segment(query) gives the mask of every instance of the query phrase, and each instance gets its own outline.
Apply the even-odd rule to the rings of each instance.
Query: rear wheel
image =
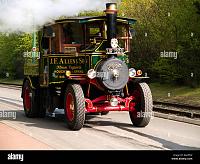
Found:
[[[78,84],[69,84],[67,87],[65,94],[65,98],[64,107],[65,115],[67,123],[70,129],[75,130],[79,130],[83,127],[85,119],[85,101],[83,91],[80,85]]]
[[[130,103],[130,108],[135,108],[134,110],[129,112],[130,118],[134,126],[140,127],[144,127],[148,125],[150,121],[152,114],[153,104],[151,91],[149,87],[146,83],[138,83],[135,89],[135,90],[130,94],[136,98]]]
[[[39,105],[39,101],[38,90],[36,89],[32,89],[30,84],[29,80],[26,80],[23,85],[23,103],[25,115],[28,117],[37,117],[38,115]]]

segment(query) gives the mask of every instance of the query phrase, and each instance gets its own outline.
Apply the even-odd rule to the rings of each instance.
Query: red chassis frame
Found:
[[[96,98],[92,100],[88,99],[90,98],[85,98],[86,105],[85,110],[85,111],[89,113],[96,112],[113,111],[135,111],[135,107],[136,103],[132,101],[135,100],[135,96],[131,96],[124,98],[123,98],[116,96],[107,95],[103,95],[101,96]],[[89,85],[93,85],[99,88],[96,79],[86,79],[86,77],[84,76],[79,76],[79,78],[82,78],[81,84],[89,83]],[[110,100],[113,98],[117,98],[118,102],[118,105],[116,106],[111,106],[110,104]],[[90,87],[88,87],[87,95],[89,95],[86,97],[89,97]]]
[[[134,111],[135,109],[135,103],[131,101],[135,99],[133,96],[122,98],[116,96],[104,95],[105,96],[101,96],[93,100],[87,99],[87,98],[85,99],[86,105],[86,112],[95,112],[112,111]],[[113,98],[117,98],[118,102],[118,105],[116,106],[111,106],[110,103],[110,99],[112,99]]]

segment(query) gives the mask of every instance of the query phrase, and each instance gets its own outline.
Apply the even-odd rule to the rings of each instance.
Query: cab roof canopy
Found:
[[[104,20],[106,21],[106,16],[95,16],[91,17],[91,16],[89,17],[74,17],[60,20],[56,20],[55,23],[65,23],[70,22],[85,23],[97,21]],[[137,21],[136,20],[131,18],[119,17],[117,17],[117,22],[120,22],[132,25],[133,24]]]

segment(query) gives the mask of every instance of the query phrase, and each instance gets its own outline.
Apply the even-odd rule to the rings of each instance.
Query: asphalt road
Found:
[[[23,111],[22,100],[20,96],[22,90],[18,89],[14,89],[6,88],[0,85],[0,112],[10,111],[10,118],[0,117],[0,149],[38,149],[69,150],[144,150],[200,150],[200,126],[180,122],[154,117],[146,128],[137,128],[132,126],[128,112],[110,112],[107,116],[95,115],[87,115],[84,127],[79,131],[72,131],[67,128],[62,115],[58,117],[47,117],[43,119],[35,118],[36,119],[26,118]],[[16,120],[14,114],[16,111]]]

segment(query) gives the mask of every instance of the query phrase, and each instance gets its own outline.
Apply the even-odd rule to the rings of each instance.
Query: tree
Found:
[[[120,7],[121,11],[120,14],[126,16],[136,18],[137,22],[134,28],[136,32],[133,41],[133,48],[135,52],[132,56],[132,60],[135,66],[141,67],[150,74],[152,78],[163,81],[170,82],[176,82],[180,84],[188,83],[188,81],[191,81],[191,74],[193,75],[192,80],[197,82],[200,81],[199,67],[196,66],[200,64],[199,58],[200,46],[200,19],[197,14],[199,10],[199,1],[197,2],[194,0],[148,0],[123,0]],[[177,61],[172,58],[161,58],[161,51],[171,51],[179,53]]]
[[[31,42],[32,44],[31,35],[29,34],[24,33],[12,34],[7,34],[1,33],[0,36],[0,75],[1,77],[5,77],[5,74],[8,72],[11,77],[16,78],[22,78],[23,74],[23,52],[32,50],[31,49]]]
[[[194,1],[194,4],[197,9],[197,14],[199,14],[200,16],[200,2],[196,1],[195,3]]]

